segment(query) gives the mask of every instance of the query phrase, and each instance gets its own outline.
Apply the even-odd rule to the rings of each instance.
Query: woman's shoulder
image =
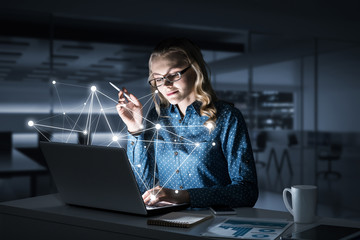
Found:
[[[227,119],[229,121],[241,121],[243,120],[243,116],[240,110],[233,105],[235,104],[225,101],[221,100],[217,100],[219,101],[216,101],[215,106],[217,110],[217,115],[218,119],[223,119],[223,120]]]
[[[238,113],[241,111],[235,107],[233,103],[222,100],[219,100],[215,102],[215,106],[217,110],[218,114],[236,113]]]

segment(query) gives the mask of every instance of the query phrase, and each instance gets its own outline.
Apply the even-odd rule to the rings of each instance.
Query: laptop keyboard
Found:
[[[148,205],[145,205],[147,210],[155,209],[160,208],[162,208],[170,206],[177,205],[177,204],[170,203],[166,202],[159,202],[159,203],[155,205],[150,205],[152,206]]]
[[[158,206],[152,206],[146,205],[146,209],[149,210],[159,208]]]

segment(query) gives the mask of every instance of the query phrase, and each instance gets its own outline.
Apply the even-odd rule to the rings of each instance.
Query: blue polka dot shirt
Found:
[[[129,159],[132,164],[135,176],[142,193],[156,185],[176,190],[188,190],[190,197],[190,207],[207,207],[215,205],[225,205],[233,207],[253,206],[257,200],[258,194],[257,175],[251,146],[245,122],[240,111],[229,104],[221,101],[216,101],[217,117],[216,125],[211,132],[204,124],[208,117],[200,115],[200,102],[196,101],[187,107],[185,115],[182,120],[179,110],[173,105],[161,109],[160,117],[153,108],[148,114],[144,130],[140,135],[128,137],[127,152]]]

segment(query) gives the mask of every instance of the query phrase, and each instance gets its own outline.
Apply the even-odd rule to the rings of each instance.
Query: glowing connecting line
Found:
[[[66,85],[78,87],[84,87],[68,84],[58,83],[54,80],[51,82],[54,86],[61,106],[60,114],[51,117],[56,117],[61,116],[63,119],[63,127],[59,127],[42,124],[39,122],[48,119],[48,118],[35,122],[31,120],[27,122],[29,127],[33,127],[42,134],[37,127],[56,129],[62,131],[62,135],[67,134],[66,132],[70,132],[66,140],[67,143],[74,132],[85,135],[87,140],[87,144],[91,144],[90,137],[93,140],[98,127],[100,118],[104,118],[107,126],[111,133],[111,137],[102,144],[109,146],[114,143],[121,148],[119,141],[124,136],[128,135],[125,123],[122,130],[115,130],[120,134],[114,134],[111,123],[105,113],[109,111],[116,112],[114,105],[114,103],[118,103],[118,99],[114,99],[99,91],[97,87],[93,85],[90,88],[91,92],[85,101],[80,101],[79,108],[81,111],[76,120],[71,119],[74,114],[72,111],[66,110],[62,107],[60,96],[57,91],[57,85]],[[181,138],[174,132],[167,129],[184,127],[189,128],[197,128],[204,127],[203,125],[185,126],[163,126],[158,123],[154,123],[142,116],[143,121],[150,123],[150,127],[148,129],[143,125],[141,125],[141,131],[151,131],[155,129],[153,137],[149,139],[138,141],[147,142],[150,144],[157,143],[156,139],[160,129],[170,134],[174,135],[175,142],[163,142],[166,144],[174,144],[191,145],[195,148],[180,162],[178,169],[188,160],[196,148],[200,146],[200,143],[194,142],[189,139],[184,138],[180,141],[175,140]],[[138,176],[147,190],[151,188],[145,180],[144,182],[142,170],[143,170],[141,163],[136,165],[132,166],[136,176]],[[142,99],[146,97],[146,102],[143,106],[143,108],[149,104],[148,108],[151,109],[153,103],[152,99],[154,95],[159,93],[157,89],[155,92],[138,99]],[[110,100],[112,108],[103,106],[99,98],[100,94]],[[167,183],[171,180],[176,173],[174,172],[167,180],[166,178],[162,187],[166,187]],[[212,131],[215,126],[211,123],[208,123],[205,127]],[[148,144],[143,146],[146,152],[150,148]],[[81,115],[86,117],[85,121],[80,121]],[[78,124],[86,122],[86,126],[79,126]],[[155,170],[152,178],[157,179]],[[65,128],[65,123],[69,123],[70,127]],[[151,196],[152,200],[156,198],[156,194]],[[175,195],[179,193],[179,190],[174,190]],[[133,102],[130,97],[126,96],[130,102]],[[154,180],[154,184],[153,188],[158,184]],[[215,142],[211,142],[212,146],[215,146]],[[119,124],[120,118],[116,123]],[[154,160],[156,166],[156,157]],[[138,114],[135,111],[134,114]],[[148,114],[144,114],[146,117]]]

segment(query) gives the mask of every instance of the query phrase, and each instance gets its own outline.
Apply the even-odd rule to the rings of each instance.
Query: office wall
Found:
[[[352,133],[360,133],[360,113],[358,110],[358,105],[360,102],[360,96],[359,92],[360,88],[360,83],[359,79],[360,75],[360,70],[359,66],[360,60],[360,48],[353,48],[320,55],[319,60],[319,110],[318,114],[319,124],[318,122],[319,131],[328,131]]]

